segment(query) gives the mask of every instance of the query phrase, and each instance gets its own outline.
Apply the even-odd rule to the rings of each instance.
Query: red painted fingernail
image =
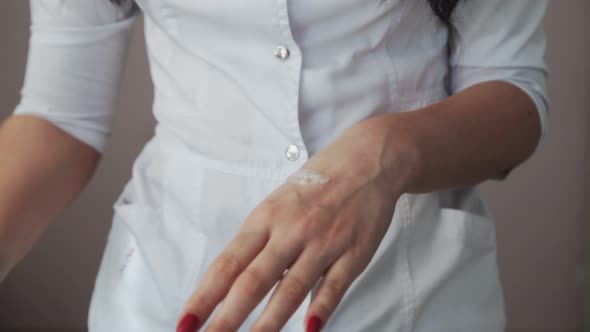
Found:
[[[177,332],[195,332],[199,326],[199,319],[196,315],[188,313],[184,315],[184,316],[180,322],[177,327]]]
[[[313,316],[308,320],[306,328],[306,332],[318,332],[320,329],[321,325],[321,321],[318,316]]]

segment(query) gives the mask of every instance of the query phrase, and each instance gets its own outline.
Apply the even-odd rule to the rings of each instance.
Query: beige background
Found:
[[[590,0],[551,1],[546,21],[549,43],[547,59],[551,69],[550,90],[552,117],[550,133],[542,148],[534,158],[514,172],[506,182],[484,184],[484,192],[497,219],[501,272],[506,294],[509,326],[512,331],[582,331],[582,274],[583,222],[589,217],[590,188],[584,189],[585,176],[589,176],[590,76]],[[84,330],[87,309],[93,283],[112,216],[111,206],[130,174],[131,164],[144,143],[153,133],[153,119],[151,113],[151,84],[148,74],[141,26],[137,25],[112,136],[97,173],[90,184],[75,202],[51,228],[30,254],[0,286],[0,328],[12,331],[25,328],[47,328]],[[18,102],[26,58],[29,19],[27,0],[2,1],[0,13],[0,120],[8,115]]]

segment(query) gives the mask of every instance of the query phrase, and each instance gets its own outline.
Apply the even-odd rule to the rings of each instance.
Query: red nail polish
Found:
[[[306,328],[306,332],[318,332],[320,329],[321,325],[321,321],[318,316],[313,316],[308,320]]]
[[[195,332],[199,326],[199,320],[197,316],[193,314],[188,313],[184,315],[184,316],[180,322],[177,327],[177,332]]]

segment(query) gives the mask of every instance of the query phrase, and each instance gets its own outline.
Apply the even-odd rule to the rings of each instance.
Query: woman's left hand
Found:
[[[409,169],[402,160],[386,162],[388,169],[384,169],[383,152],[387,130],[374,119],[368,119],[357,124],[346,131],[327,147],[305,162],[302,168],[319,172],[329,177],[328,183],[303,185],[287,182],[278,187],[249,214],[235,237],[209,267],[200,285],[188,302],[178,328],[179,332],[192,331],[206,321],[219,303],[224,301],[205,332],[236,332],[247,317],[278,281],[279,283],[262,314],[255,323],[251,331],[280,331],[314,286],[323,277],[306,316],[306,331],[318,331],[330,317],[354,279],[366,268],[382,240],[392,220],[395,204],[403,191],[404,181]],[[396,173],[396,180],[391,180],[391,173]]]

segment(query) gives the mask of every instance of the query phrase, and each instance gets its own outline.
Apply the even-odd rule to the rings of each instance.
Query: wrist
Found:
[[[367,120],[367,125],[371,126],[375,132],[381,133],[376,137],[381,137],[375,143],[375,148],[379,155],[379,161],[383,179],[389,184],[394,186],[400,194],[406,193],[414,191],[416,180],[420,175],[424,167],[424,163],[418,141],[409,127],[405,126],[401,116],[398,114],[388,114],[371,118]]]
[[[337,138],[334,142],[312,157],[303,165],[302,169],[317,172],[326,176],[330,179],[328,183],[320,186],[311,186],[310,189],[317,187],[332,193],[323,198],[328,201],[339,201],[340,196],[357,189],[370,183],[381,188],[385,195],[390,195],[394,199],[411,190],[414,180],[420,172],[418,153],[411,135],[406,134],[409,130],[404,130],[403,123],[391,115],[371,117],[356,124]]]

